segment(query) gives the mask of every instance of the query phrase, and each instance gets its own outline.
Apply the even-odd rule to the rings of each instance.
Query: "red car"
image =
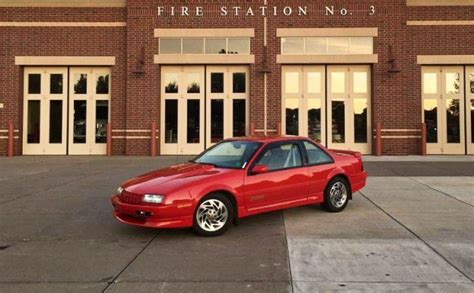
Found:
[[[329,150],[307,138],[299,137],[273,137],[257,138],[251,137],[224,140],[205,151],[188,163],[173,166],[148,173],[124,182],[118,189],[118,194],[113,196],[114,216],[121,222],[132,225],[159,228],[193,227],[198,234],[206,236],[220,235],[241,218],[256,214],[303,205],[322,204],[324,208],[331,212],[339,212],[343,210],[354,192],[365,186],[367,175],[363,167],[360,154],[356,152]]]

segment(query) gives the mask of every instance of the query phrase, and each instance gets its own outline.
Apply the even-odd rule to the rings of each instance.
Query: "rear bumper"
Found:
[[[118,196],[114,195],[111,200],[114,210],[113,215],[118,221],[127,224],[137,226],[155,228],[170,228],[191,227],[192,223],[193,207],[192,203],[167,205],[163,206],[153,205],[143,205],[129,204],[122,202]]]
[[[356,174],[352,176],[351,177],[351,189],[352,193],[353,193],[363,188],[366,184],[367,177],[367,173],[366,171],[362,171],[362,172]]]

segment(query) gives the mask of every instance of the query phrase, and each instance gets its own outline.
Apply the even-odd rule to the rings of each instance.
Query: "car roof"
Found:
[[[297,136],[281,136],[275,135],[273,136],[257,136],[237,137],[226,139],[229,141],[252,141],[256,142],[267,143],[283,141],[305,140],[309,138]]]

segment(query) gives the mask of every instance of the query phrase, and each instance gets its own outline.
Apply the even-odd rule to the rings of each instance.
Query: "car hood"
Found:
[[[212,165],[192,163],[187,163],[168,167],[163,169],[144,174],[126,181],[121,186],[129,192],[141,194],[149,193],[160,194],[167,194],[198,180],[207,179],[210,177],[214,177],[229,171],[229,169],[216,168]]]

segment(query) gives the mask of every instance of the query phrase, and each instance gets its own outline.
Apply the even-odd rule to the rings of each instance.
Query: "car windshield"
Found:
[[[224,141],[205,151],[192,161],[194,162],[204,164],[211,164],[217,167],[226,168],[234,168],[239,169],[244,167],[253,155],[258,148],[260,147],[261,143],[248,141]]]

